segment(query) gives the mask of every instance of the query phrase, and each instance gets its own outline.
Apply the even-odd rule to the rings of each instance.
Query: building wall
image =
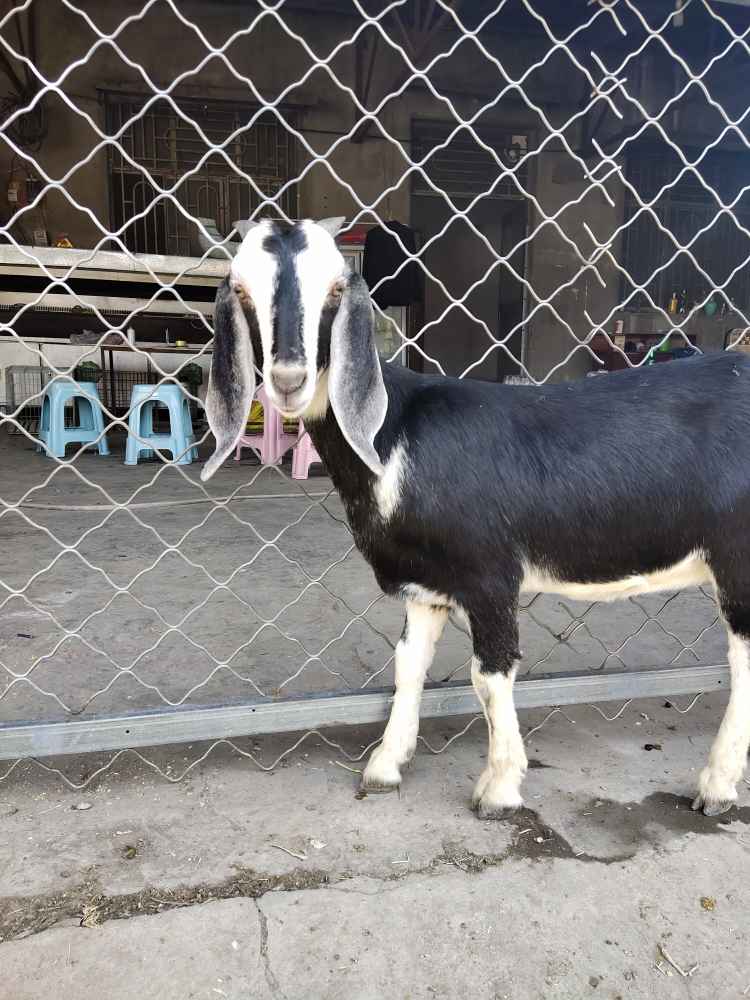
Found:
[[[403,97],[389,102],[379,115],[380,123],[400,145],[382,139],[376,126],[362,143],[341,139],[356,119],[352,100],[322,67],[314,68],[302,45],[282,30],[271,16],[262,16],[251,32],[237,39],[227,50],[234,74],[218,56],[210,59],[200,38],[162,5],[118,34],[117,43],[135,65],[128,65],[62,4],[52,3],[39,24],[39,65],[47,79],[54,80],[77,59],[82,63],[64,77],[62,89],[103,130],[105,111],[98,97],[101,90],[148,92],[140,68],[158,87],[167,88],[183,73],[179,94],[248,101],[248,79],[265,100],[274,100],[297,79],[304,81],[288,90],[284,99],[302,109],[302,137],[307,149],[299,194],[300,215],[317,217],[340,214],[372,222],[369,206],[382,217],[410,221],[411,184],[407,159],[413,118],[451,118],[449,109],[425,88],[411,88]],[[593,367],[588,353],[579,349],[565,362],[575,343],[565,323],[581,338],[591,329],[582,311],[587,308],[592,316],[603,315],[617,299],[617,282],[602,289],[589,273],[575,277],[583,265],[553,226],[543,225],[529,247],[527,307],[533,316],[527,327],[527,364],[537,379],[556,367],[555,378],[576,377]],[[58,186],[45,197],[46,223],[52,237],[64,231],[76,247],[94,246],[109,226],[106,150],[93,151],[102,142],[88,122],[69,109],[58,94],[47,98],[49,133],[36,159]],[[465,119],[491,98],[473,98],[469,92],[490,94],[499,87],[499,73],[488,59],[480,59],[469,41],[450,58],[441,60],[431,76]],[[558,166],[566,156],[560,148],[535,157],[531,183],[541,209],[549,214],[590,186],[583,176],[561,176]],[[552,60],[529,81],[527,91],[558,124],[572,115],[573,107],[560,102],[581,88],[561,85],[571,67],[564,61]],[[337,42],[350,38],[358,22],[345,18],[286,11],[285,20],[320,55],[329,53]],[[566,210],[559,223],[580,248],[592,247],[581,226],[589,218],[598,234],[607,234],[621,218],[622,207],[611,208],[599,193],[591,189],[578,208]],[[240,5],[184,3],[184,11],[216,45],[247,24],[248,12]],[[483,123],[539,130],[539,116],[511,92],[481,118]],[[534,41],[497,36],[489,40],[509,74],[518,74],[543,52]],[[400,56],[381,40],[372,81],[371,106],[393,87],[404,67]],[[113,31],[141,7],[133,2],[103,5],[90,0],[83,5],[103,31]],[[352,88],[355,80],[355,48],[348,44],[330,62],[341,82]],[[571,288],[552,297],[559,317],[536,301],[549,295],[563,282],[572,281]],[[0,144],[0,176],[10,176],[12,152]],[[533,231],[542,220],[531,204],[528,224]],[[493,377],[493,359],[475,374]],[[0,195],[0,211],[9,212],[4,185]],[[477,277],[484,271],[487,261],[477,261]],[[327,163],[314,161],[326,153]],[[198,73],[187,72],[203,62]]]
[[[605,240],[622,221],[622,203],[617,204],[617,186],[609,182],[607,188],[615,204],[611,206],[600,189],[589,185],[579,168],[569,170],[570,157],[560,148],[537,160],[536,194],[544,212],[553,217],[560,207],[583,196],[579,202],[564,211],[558,220],[560,229],[549,223],[541,225],[539,213],[535,213],[532,224],[541,226],[531,245],[531,282],[538,301],[529,300],[533,333],[529,346],[529,366],[534,377],[539,378],[554,370],[556,379],[578,378],[596,367],[589,351],[577,347],[575,338],[584,339],[592,327],[586,313],[596,322],[615,306],[619,297],[619,276],[608,257],[603,257],[595,267],[605,284],[603,288],[592,267],[588,269],[582,257],[594,252],[595,246],[583,226],[586,222],[598,240]]]

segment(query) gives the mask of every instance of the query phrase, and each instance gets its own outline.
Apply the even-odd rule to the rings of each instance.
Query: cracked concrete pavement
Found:
[[[750,873],[750,793],[744,784],[734,812],[713,821],[690,812],[688,798],[720,719],[723,697],[711,695],[683,715],[661,702],[635,702],[613,723],[584,706],[555,715],[528,740],[531,767],[524,788],[527,809],[505,822],[478,821],[468,809],[472,781],[480,772],[486,743],[480,722],[436,757],[421,749],[399,795],[357,797],[357,766],[312,735],[272,773],[264,773],[223,745],[182,781],[171,785],[126,754],[88,788],[77,792],[29,763],[0,784],[0,996],[15,1000],[52,996],[59,998],[263,998],[557,998],[741,997],[750,983],[750,918],[745,887]],[[153,750],[149,755],[178,773],[200,747]],[[465,719],[426,723],[422,731],[436,748],[464,726]],[[378,733],[365,728],[328,733],[354,755]],[[290,736],[254,740],[266,762],[294,741]],[[72,781],[101,762],[88,756],[63,762]],[[660,944],[680,968],[696,970],[685,978],[658,954]],[[522,713],[525,728],[540,722],[545,712]]]

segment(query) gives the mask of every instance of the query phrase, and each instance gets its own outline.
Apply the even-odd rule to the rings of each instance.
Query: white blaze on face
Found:
[[[309,384],[314,384],[317,374],[316,367],[319,326],[322,309],[333,284],[347,274],[347,265],[334,240],[325,230],[308,219],[301,224],[308,246],[294,258],[303,314],[303,337]]]
[[[263,221],[250,229],[243,240],[238,251],[231,264],[230,275],[232,281],[242,287],[252,302],[258,322],[265,362],[269,364],[272,339],[272,305],[277,267],[277,257],[263,248],[264,240],[273,232],[272,223]]]

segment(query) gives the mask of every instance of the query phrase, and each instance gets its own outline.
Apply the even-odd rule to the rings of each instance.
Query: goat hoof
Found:
[[[381,781],[373,781],[375,780],[366,781],[363,779],[360,785],[360,790],[368,794],[383,794],[397,791],[400,787],[400,782],[392,784],[387,784]]]
[[[496,821],[509,819],[522,805],[522,803],[510,805],[496,805],[485,803],[481,800],[472,806],[478,818],[482,820],[491,820]]]
[[[702,795],[698,795],[693,801],[692,806],[692,811],[701,811],[706,817],[712,817],[720,815],[730,810],[735,803],[733,800],[718,800],[714,801],[705,799]]]
[[[737,800],[737,795],[735,783],[724,771],[710,765],[700,773],[696,797],[692,804],[693,811],[702,811],[705,816],[718,816],[728,811]]]
[[[380,752],[381,747],[375,749],[363,773],[360,787],[362,791],[369,793],[383,793],[395,791],[401,786],[401,772],[399,767],[394,763],[393,759]]]
[[[472,798],[472,808],[481,819],[502,819],[506,818],[523,806],[523,802],[519,791],[520,777],[513,775],[498,776],[491,768],[487,768],[480,777],[475,786]]]

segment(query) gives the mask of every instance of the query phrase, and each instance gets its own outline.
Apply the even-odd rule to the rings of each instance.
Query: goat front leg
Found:
[[[742,777],[745,769],[750,741],[750,641],[730,630],[728,657],[731,679],[731,689],[730,698],[718,733],[710,751],[709,762],[700,775],[697,795],[693,803],[693,810],[702,810],[705,815],[711,816],[718,815],[728,810],[737,799],[736,785]]]
[[[504,610],[495,609],[476,616],[470,614],[474,648],[471,672],[473,686],[481,704],[487,722],[489,740],[487,766],[477,782],[472,799],[472,806],[481,819],[499,819],[523,805],[520,790],[527,767],[527,759],[513,700],[513,685],[520,653],[518,649],[518,628],[514,605]]]
[[[425,677],[434,657],[435,646],[447,621],[448,609],[407,601],[404,630],[395,650],[395,693],[390,716],[381,743],[372,753],[362,778],[362,789],[369,791],[392,791],[401,784],[401,768],[408,763],[415,752],[419,726],[419,709]]]

